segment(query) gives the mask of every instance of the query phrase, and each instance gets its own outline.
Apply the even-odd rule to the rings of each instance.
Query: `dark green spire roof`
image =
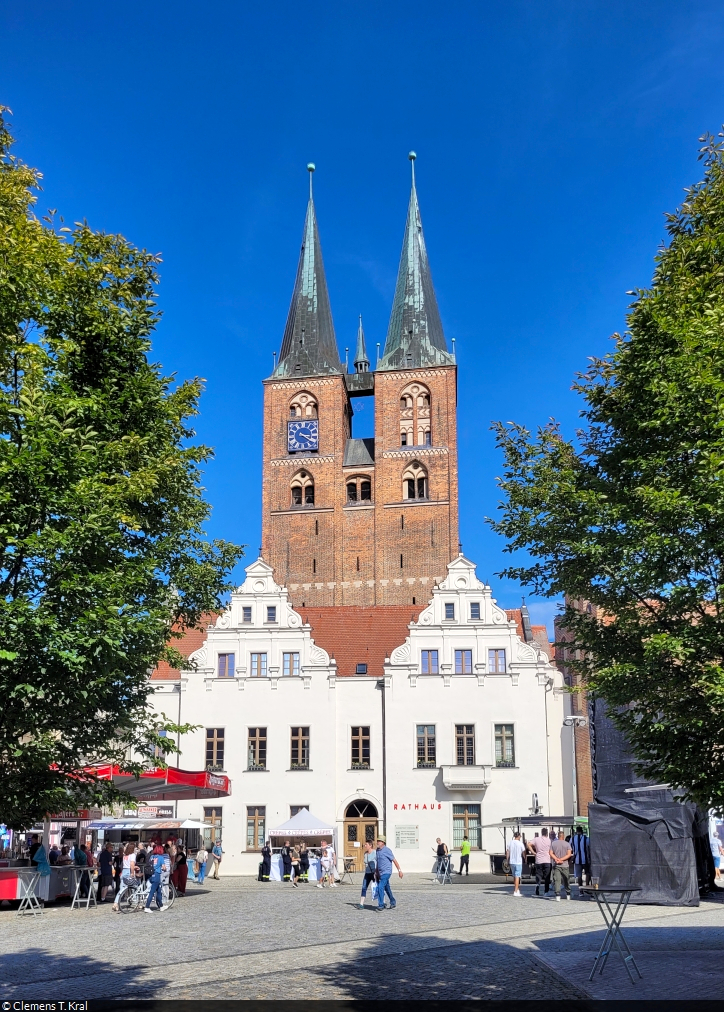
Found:
[[[277,377],[307,376],[342,372],[333,323],[312,194],[311,177],[314,168],[310,163],[310,194],[305,221],[302,245],[296,279],[278,362],[273,374]]]
[[[362,316],[360,315],[354,363],[355,372],[358,373],[368,372],[370,364],[366,351],[365,338],[362,323]]]
[[[377,368],[383,370],[411,367],[422,367],[454,364],[454,358],[448,351],[433,286],[423,233],[415,182],[414,165],[415,153],[411,152],[409,157],[412,163],[412,185],[403,245],[393,305],[383,357]]]

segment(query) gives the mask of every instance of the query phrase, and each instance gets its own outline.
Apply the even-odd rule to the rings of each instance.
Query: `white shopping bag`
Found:
[[[371,894],[372,900],[376,900],[378,891],[378,884],[376,881],[372,881],[371,886]]]

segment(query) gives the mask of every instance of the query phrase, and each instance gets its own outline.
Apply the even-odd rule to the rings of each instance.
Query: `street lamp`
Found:
[[[562,726],[572,727],[571,741],[572,739],[572,782],[573,800],[572,817],[574,821],[576,817],[578,805],[577,788],[576,754],[575,727],[586,727],[588,724],[588,720],[585,716],[579,715],[571,715],[564,718]]]

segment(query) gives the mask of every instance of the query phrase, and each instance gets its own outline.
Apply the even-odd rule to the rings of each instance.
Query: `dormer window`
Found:
[[[360,674],[365,675],[368,673],[368,667],[367,663],[356,663],[356,674]]]

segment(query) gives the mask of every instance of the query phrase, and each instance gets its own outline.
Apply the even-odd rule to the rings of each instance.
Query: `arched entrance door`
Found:
[[[344,830],[344,856],[355,858],[355,870],[362,871],[364,867],[363,856],[363,843],[368,842],[375,844],[378,831],[378,815],[376,807],[369,801],[360,799],[351,803],[345,811]]]

